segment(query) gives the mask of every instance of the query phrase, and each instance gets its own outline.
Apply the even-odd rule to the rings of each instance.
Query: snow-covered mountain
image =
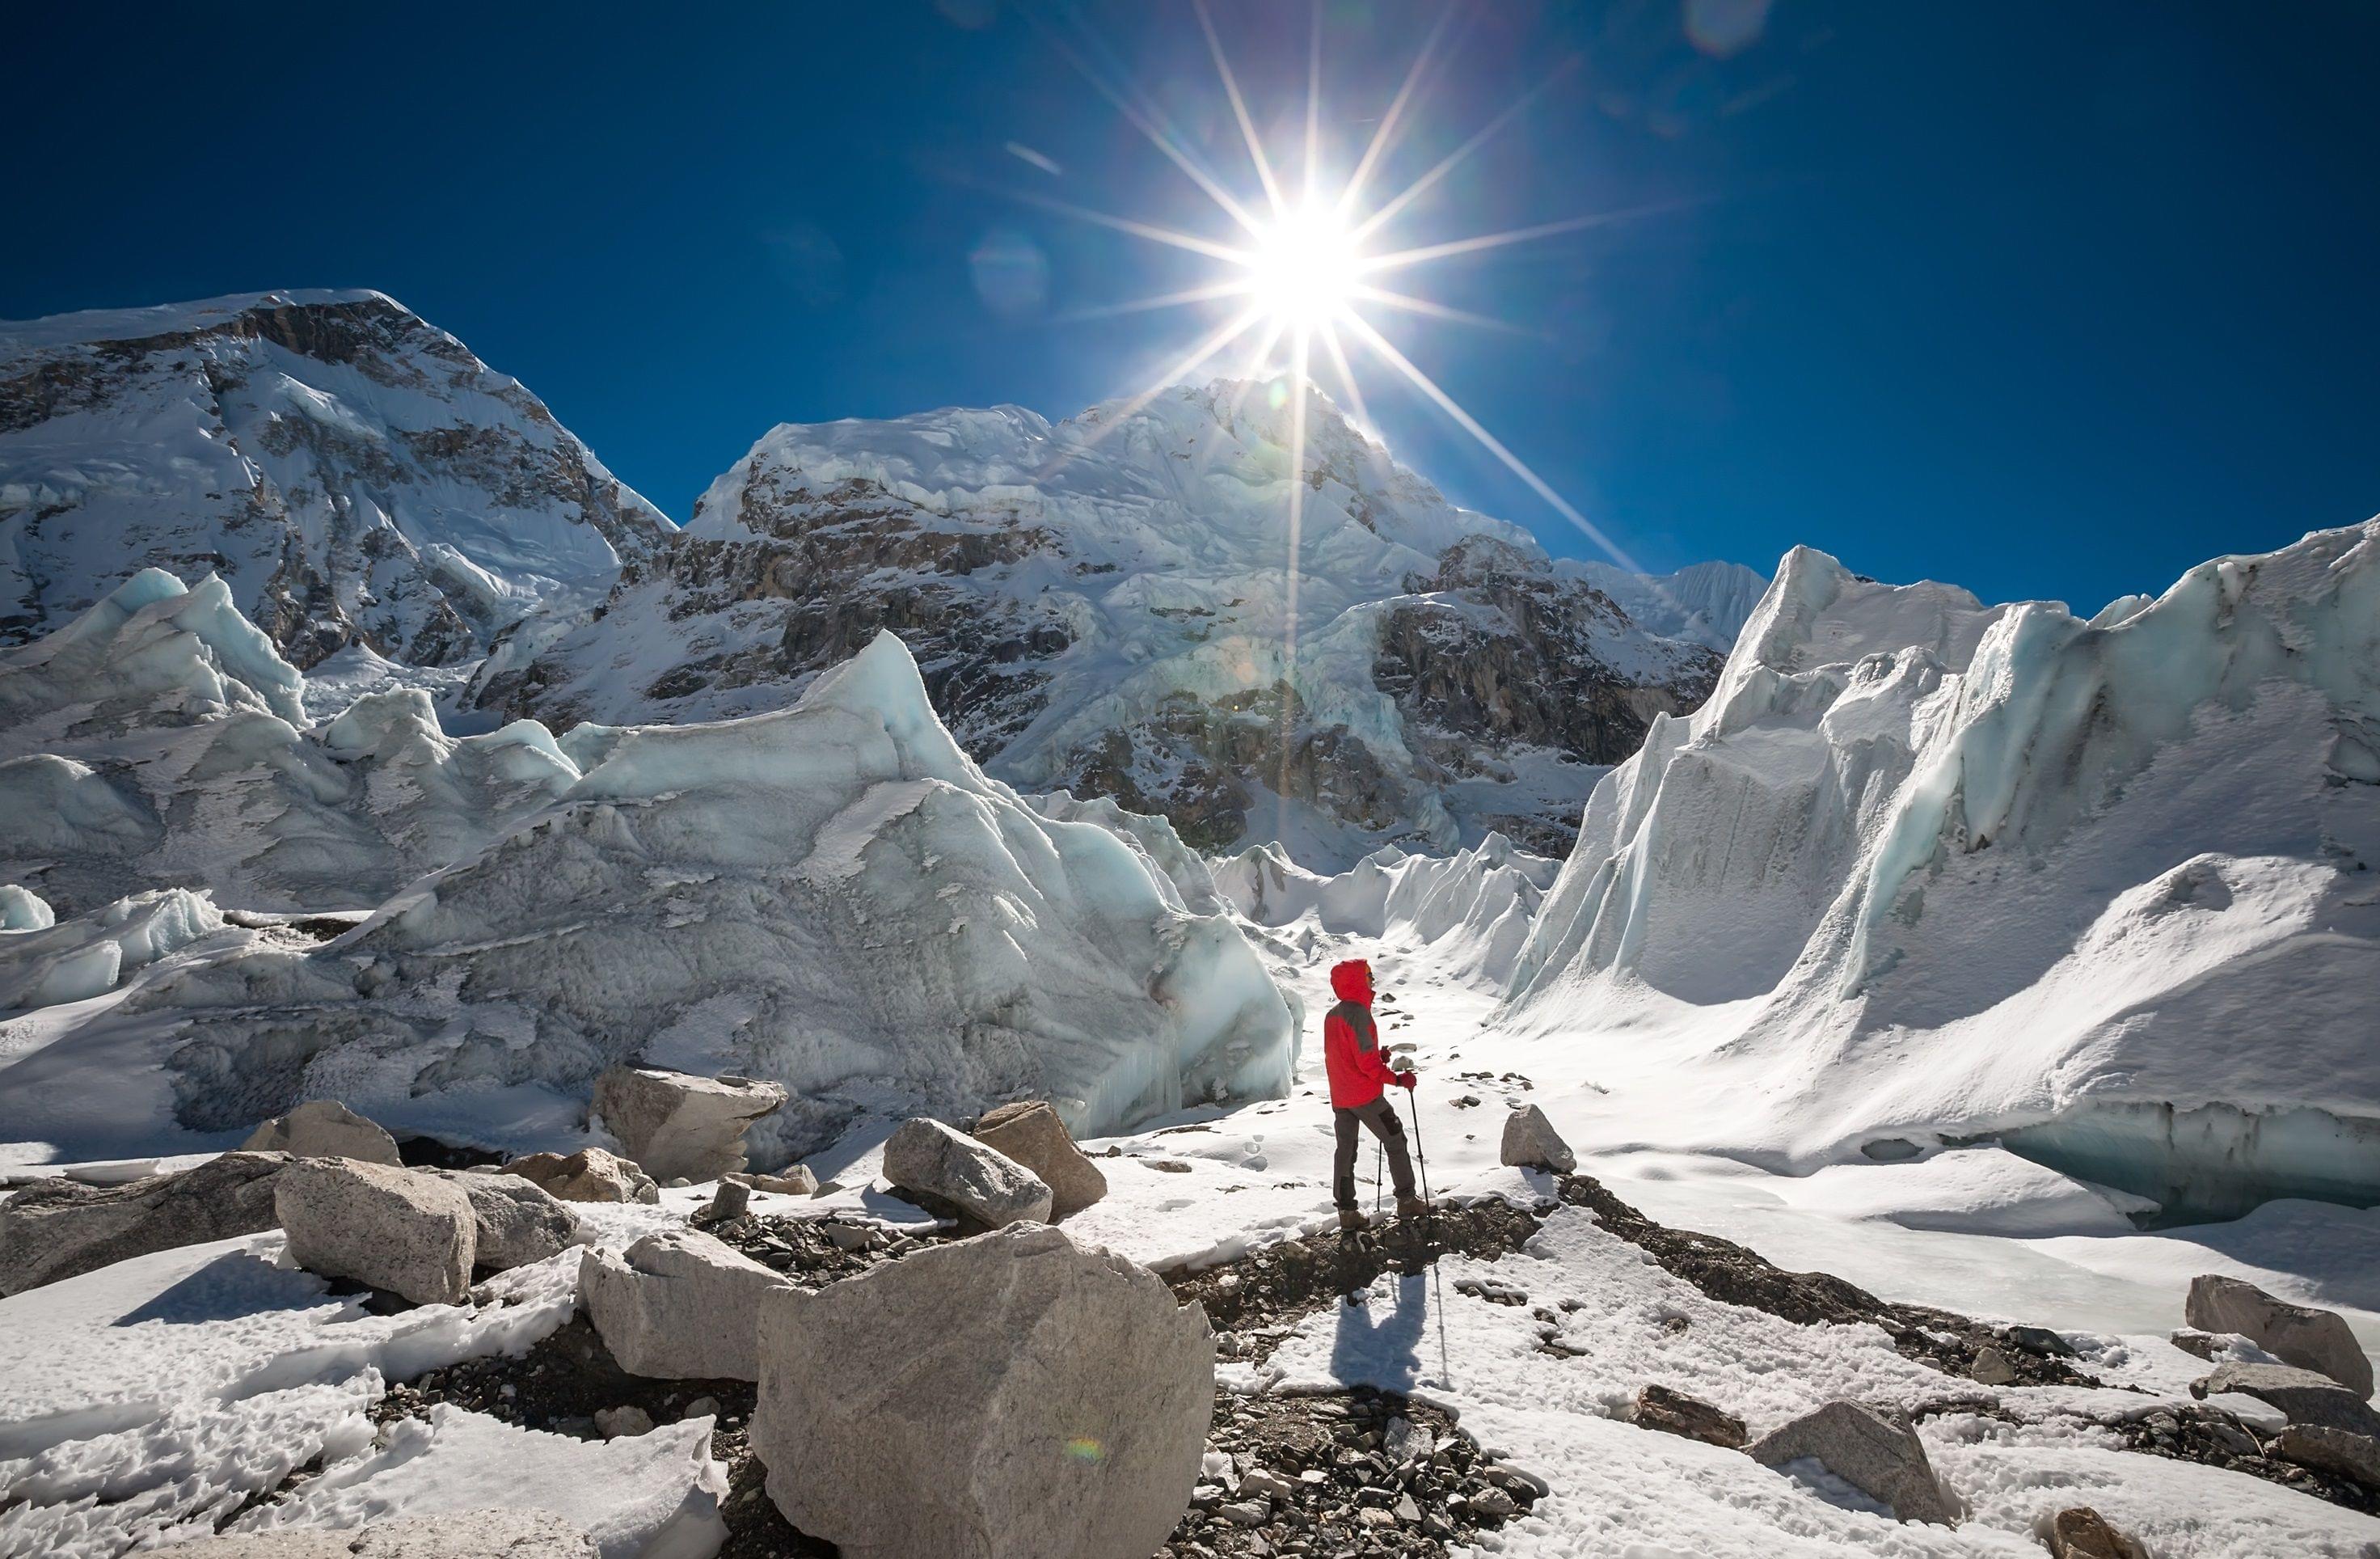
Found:
[[[753,1139],[766,1157],[814,1152],[869,1114],[965,1115],[1017,1094],[1050,1099],[1078,1129],[1109,1130],[1194,1102],[1281,1095],[1298,1054],[1297,1019],[1195,861],[1158,819],[1101,819],[1104,804],[1053,801],[1038,811],[968,761],[936,718],[904,645],[882,632],[786,710],[722,724],[625,728],[581,725],[559,739],[527,720],[485,737],[450,738],[419,689],[369,694],[324,727],[310,727],[295,696],[300,678],[211,578],[193,590],[148,570],[58,634],[2,656],[0,882],[14,883],[0,939],[0,1004],[97,1003],[0,1054],[0,1140],[42,1139],[102,1157],[158,1139],[216,1146],[305,1097],[341,1097],[395,1126],[511,1147],[581,1131],[588,1084],[601,1068],[626,1061],[776,1078],[796,1097]],[[270,911],[359,905],[372,913],[323,922],[294,929]]]
[[[1563,558],[1553,565],[1559,574],[1585,582],[1608,595],[1646,631],[1705,644],[1723,654],[1730,650],[1768,587],[1768,578],[1741,564],[1715,561],[1694,564],[1666,576],[1639,575],[1607,562]]]
[[[572,607],[601,599],[624,560],[646,556],[672,531],[667,519],[613,477],[533,394],[388,298],[370,291],[287,291],[143,309],[84,312],[0,325],[0,643],[19,643],[64,624],[146,566],[189,578],[221,575],[237,606],[301,668],[355,643],[395,660],[430,666],[476,659],[495,635],[533,606]]]
[[[2203,564],[2155,601],[2127,597],[2085,623],[2051,602],[1989,607],[1950,586],[1878,586],[1805,548],[1789,554],[1706,704],[1690,719],[1657,721],[1643,750],[1602,781],[1524,955],[1509,1016],[1522,1029],[1629,1032],[1597,1065],[1658,1070],[1692,1113],[1627,1129],[1805,1166],[1864,1146],[1892,1153],[1987,1132],[2058,1168],[2151,1198],[2170,1216],[2233,1215],[2275,1195],[2380,1202],[2380,521],[2313,534],[2279,553]]]
[[[489,658],[472,694],[482,706],[551,724],[711,719],[783,707],[817,674],[890,627],[916,652],[937,707],[971,754],[1019,788],[1111,797],[1134,810],[1162,813],[1202,849],[1279,839],[1303,859],[1345,864],[1385,840],[1450,850],[1500,830],[1540,851],[1567,848],[1579,804],[1602,767],[1633,751],[1652,718],[1692,709],[1708,691],[1742,580],[1724,572],[1668,601],[1664,583],[1619,575],[1685,636],[1650,632],[1602,588],[1548,557],[1522,529],[1455,506],[1309,390],[1305,466],[1290,471],[1292,406],[1280,386],[1227,381],[1170,390],[1136,408],[1108,404],[1058,424],[1015,406],[775,429],[709,490],[682,536],[627,566],[606,602],[572,620],[551,614],[527,623]]]

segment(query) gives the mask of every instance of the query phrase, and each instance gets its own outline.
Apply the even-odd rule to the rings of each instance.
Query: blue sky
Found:
[[[1379,314],[1408,355],[1642,563],[1659,568],[1714,555],[1766,566],[1803,541],[1881,579],[1950,578],[1990,598],[2057,595],[2087,611],[2218,553],[2260,550],[2380,511],[2380,157],[2369,92],[2380,74],[2380,9],[2358,3],[1880,5],[1695,0],[1598,6],[1501,3],[1475,7],[1376,187],[1393,190],[1533,87],[1541,94],[1392,230],[1414,243],[1640,206],[1653,214],[1407,272],[1400,284],[1518,327],[1510,333]],[[1136,387],[1212,315],[1067,316],[1198,280],[1208,263],[1018,201],[1020,190],[1229,238],[1229,225],[1082,78],[1057,42],[1132,77],[1214,167],[1257,196],[1191,9],[1159,0],[1024,9],[1002,0],[823,6],[348,8],[50,7],[17,24],[16,141],[0,314],[12,317],[285,286],[371,286],[392,293],[534,388],[616,470],[675,518],[771,423],[1013,400],[1058,416]],[[1325,146],[1343,167],[1390,98],[1439,7],[1323,0]],[[1390,445],[1460,500],[1531,525],[1558,552],[1595,549],[1434,410],[1374,366],[1362,378]],[[1293,154],[1305,67],[1305,7],[1216,0],[1215,18],[1279,153]]]

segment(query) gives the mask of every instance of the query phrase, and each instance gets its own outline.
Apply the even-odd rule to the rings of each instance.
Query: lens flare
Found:
[[[1293,331],[1311,331],[1329,327],[1354,299],[1361,284],[1362,262],[1349,227],[1332,206],[1317,203],[1285,213],[1264,226],[1245,263],[1252,299],[1272,318]]]
[[[1088,1437],[1077,1437],[1068,1441],[1064,1447],[1064,1454],[1071,1459],[1088,1464],[1095,1464],[1104,1459],[1104,1448],[1098,1440]]]

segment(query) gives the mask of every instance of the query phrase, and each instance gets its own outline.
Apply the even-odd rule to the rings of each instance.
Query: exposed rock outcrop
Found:
[[[2374,1391],[2373,1364],[2343,1318],[2336,1312],[2287,1302],[2245,1281],[2216,1274],[2203,1274],[2192,1279],[2186,1302],[2186,1319],[2191,1327],[2207,1333],[2241,1334],[2286,1364],[2319,1372],[2369,1398]]]

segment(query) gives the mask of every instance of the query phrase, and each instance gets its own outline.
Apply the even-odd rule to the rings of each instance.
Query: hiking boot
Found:
[[[1366,1214],[1354,1208],[1340,1208],[1338,1212],[1339,1226],[1342,1232],[1350,1233],[1362,1231],[1369,1227],[1369,1221]]]
[[[1396,1200],[1397,1216],[1402,1220],[1419,1219],[1431,1212],[1431,1203],[1417,1196],[1401,1196]]]

